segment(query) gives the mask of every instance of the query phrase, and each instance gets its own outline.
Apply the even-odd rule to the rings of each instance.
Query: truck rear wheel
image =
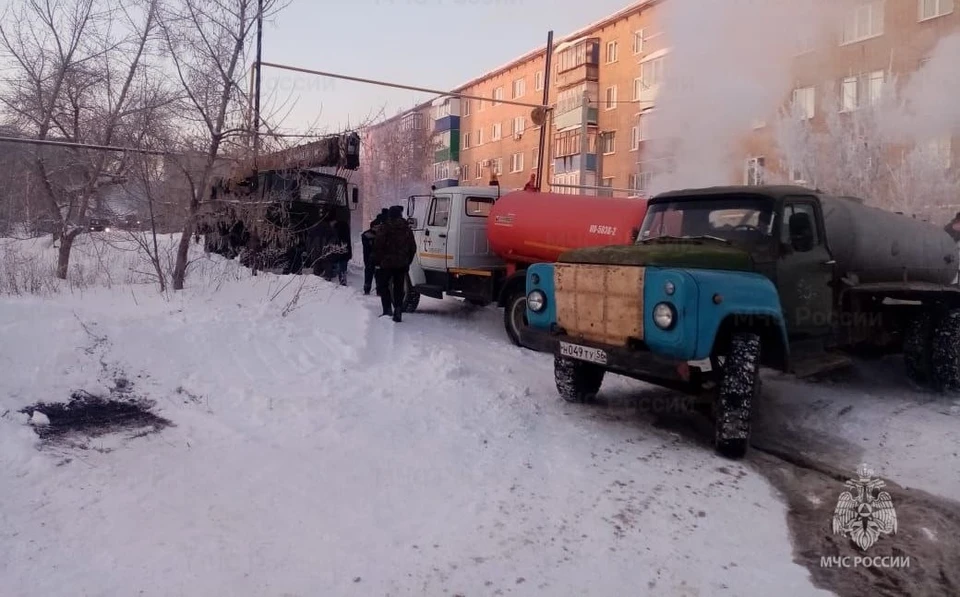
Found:
[[[520,340],[520,331],[528,325],[526,314],[526,296],[522,289],[518,292],[514,292],[507,301],[504,310],[504,326],[507,334],[511,341],[517,346],[522,346]]]
[[[913,381],[921,384],[929,382],[932,374],[932,317],[929,311],[923,311],[910,317],[905,328],[903,343],[903,356],[907,377]]]
[[[742,458],[746,453],[749,445],[752,415],[759,397],[760,381],[759,377],[761,344],[760,337],[754,333],[738,333],[733,335],[723,365],[716,404],[715,435],[715,448],[722,455],[729,458]]]
[[[960,309],[951,309],[933,326],[931,349],[932,379],[934,388],[938,391],[943,391],[960,389]]]
[[[585,402],[593,399],[599,391],[606,371],[595,364],[559,356],[555,356],[554,366],[556,387],[561,397],[568,402],[576,403]]]

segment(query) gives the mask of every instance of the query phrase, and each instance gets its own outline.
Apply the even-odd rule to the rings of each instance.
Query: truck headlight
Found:
[[[664,330],[668,330],[672,328],[675,323],[676,315],[674,307],[670,303],[661,302],[654,307],[653,314],[654,323],[660,328]]]
[[[546,305],[546,296],[541,290],[532,290],[527,297],[527,306],[533,311],[537,313],[543,311]]]

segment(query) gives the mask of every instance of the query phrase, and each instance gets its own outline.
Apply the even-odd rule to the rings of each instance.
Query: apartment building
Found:
[[[654,153],[649,124],[662,83],[669,69],[670,40],[663,29],[663,8],[671,0],[643,0],[555,42],[548,88],[549,118],[541,125],[547,128],[543,189],[558,192],[587,193],[622,194],[627,190],[646,195],[657,172],[669,164],[669,157]],[[877,100],[884,85],[896,79],[903,86],[906,76],[917,71],[942,37],[960,31],[960,11],[955,10],[955,0],[852,0],[826,36],[800,44],[791,64],[784,64],[794,78],[794,88],[784,95],[783,107],[795,103],[815,127],[824,125],[827,108],[850,113]],[[438,186],[488,184],[494,175],[505,189],[521,188],[538,169],[540,126],[530,108],[504,102],[512,100],[534,104],[542,103],[545,80],[546,48],[541,47],[452,91],[487,99],[440,98],[431,105],[434,135],[438,144],[430,176]],[[803,173],[779,156],[772,125],[777,114],[760,115],[753,129],[744,131],[739,164],[730,174],[730,184],[758,184],[775,181],[805,182]],[[938,148],[946,165],[955,167],[956,144],[947,136],[929,141]],[[783,35],[797,35],[787,27]]]
[[[783,98],[785,107],[795,102],[795,114],[810,121],[815,130],[825,127],[829,111],[835,111],[842,118],[849,118],[858,110],[877,103],[888,85],[895,84],[900,93],[908,92],[911,77],[928,61],[939,40],[951,34],[960,32],[960,11],[955,10],[954,0],[862,0],[854,3],[841,14],[834,31],[820,39],[801,44],[791,66],[794,83],[793,89]],[[776,115],[772,114],[761,120],[753,131],[746,133],[743,146],[744,158],[742,169],[731,173],[731,180],[748,184],[758,184],[772,180],[806,183],[806,175],[801,169],[778,156],[771,123]],[[934,148],[945,168],[955,167],[957,148],[949,134],[925,140]]]

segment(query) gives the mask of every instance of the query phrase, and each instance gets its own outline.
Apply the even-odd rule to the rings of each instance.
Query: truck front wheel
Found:
[[[731,458],[743,458],[749,446],[752,414],[759,396],[760,381],[759,377],[761,344],[760,337],[754,333],[736,333],[731,339],[728,351],[724,359],[716,404],[715,435],[715,448],[721,455]]]
[[[509,298],[506,303],[504,311],[504,326],[510,340],[517,346],[522,346],[520,340],[520,331],[528,325],[526,314],[526,296],[521,288],[519,292],[514,292]]]
[[[606,371],[595,364],[559,356],[555,356],[554,366],[556,387],[561,397],[568,402],[577,403],[589,401],[595,397],[601,386]]]
[[[903,356],[907,377],[918,384],[927,383],[930,379],[932,371],[932,358],[931,354],[932,342],[932,317],[929,311],[923,311],[912,316],[908,320],[904,334],[903,345]]]
[[[934,326],[931,345],[931,355],[933,384],[936,391],[943,391],[960,389],[960,309],[951,309]]]

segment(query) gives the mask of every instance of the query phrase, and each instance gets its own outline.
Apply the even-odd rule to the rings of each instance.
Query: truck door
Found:
[[[460,223],[457,237],[457,248],[454,261],[451,267],[463,269],[480,269],[494,267],[502,264],[502,260],[491,250],[487,235],[488,216],[495,201],[494,197],[466,195],[464,199],[464,207],[463,212],[458,219]]]
[[[833,294],[834,262],[826,246],[823,224],[818,202],[814,197],[798,196],[785,199],[781,221],[780,240],[783,248],[777,266],[777,286],[790,339],[821,337],[830,333],[833,316]]]
[[[424,270],[446,271],[454,256],[448,254],[448,239],[452,200],[451,195],[435,195],[431,201],[427,214],[426,225],[424,226],[422,247],[419,255],[421,265]]]

